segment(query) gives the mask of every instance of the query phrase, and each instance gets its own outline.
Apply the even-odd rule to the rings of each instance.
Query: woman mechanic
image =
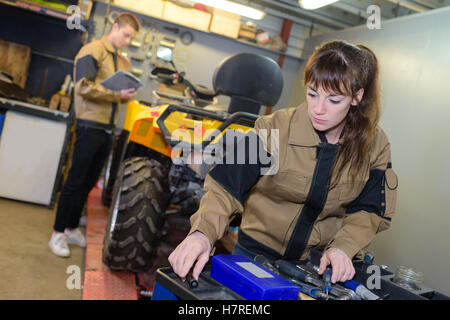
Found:
[[[376,234],[389,228],[395,209],[397,186],[397,178],[392,168],[389,142],[384,132],[378,125],[380,114],[380,93],[378,83],[378,63],[373,51],[362,45],[353,45],[344,41],[332,41],[321,45],[312,55],[306,64],[304,82],[307,92],[306,102],[297,107],[282,109],[270,115],[261,117],[255,122],[255,131],[259,138],[264,129],[271,135],[276,128],[278,135],[278,171],[273,174],[261,175],[261,161],[256,164],[216,164],[206,177],[204,187],[206,192],[201,201],[199,209],[191,218],[191,229],[188,235],[168,257],[174,272],[184,279],[193,266],[192,275],[196,280],[208,260],[214,243],[224,235],[231,220],[238,213],[242,213],[242,219],[233,253],[253,257],[259,253],[270,259],[298,260],[307,258],[311,247],[323,249],[318,273],[322,275],[328,265],[332,265],[332,283],[353,279],[355,272],[351,259],[362,256]],[[266,152],[271,156],[273,142],[263,142]]]

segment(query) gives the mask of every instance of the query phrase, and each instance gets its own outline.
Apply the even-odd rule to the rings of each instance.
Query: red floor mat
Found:
[[[136,275],[133,273],[119,272],[113,272],[106,266],[102,262],[102,252],[103,242],[108,216],[108,208],[104,206],[101,201],[101,196],[102,190],[95,186],[89,196],[87,210],[86,240],[87,244],[85,262],[84,282],[82,294],[82,300],[138,300],[138,295],[136,285]]]

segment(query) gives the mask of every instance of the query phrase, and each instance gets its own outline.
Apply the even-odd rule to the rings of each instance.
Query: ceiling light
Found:
[[[223,0],[195,0],[195,2],[203,4],[208,6],[217,8],[226,11],[250,18],[256,20],[261,20],[267,14],[263,11],[255,9],[251,7],[239,4],[231,1]]]
[[[330,4],[339,1],[337,0],[299,0],[299,4],[302,8],[310,10],[316,9]]]

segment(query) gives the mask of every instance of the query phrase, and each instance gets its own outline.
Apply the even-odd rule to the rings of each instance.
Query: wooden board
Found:
[[[31,58],[31,48],[27,46],[7,41],[0,39],[0,70],[4,71],[14,77],[14,83],[18,85],[22,88],[25,88],[27,78],[28,70]]]
[[[219,34],[236,39],[238,38],[239,33],[241,25],[241,16],[236,14],[231,13],[218,9],[214,9],[213,14],[209,28],[209,31],[215,33]]]
[[[208,32],[211,19],[211,15],[212,14],[195,9],[190,8],[186,8],[179,6],[167,1],[164,8],[163,19],[171,22],[189,27],[195,29]]]
[[[114,0],[114,4],[119,6],[125,8],[147,15],[153,16],[159,18],[161,18],[163,14],[165,3],[165,1],[161,0]]]

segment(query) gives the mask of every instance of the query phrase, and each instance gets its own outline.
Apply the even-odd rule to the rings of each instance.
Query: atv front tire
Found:
[[[155,252],[164,222],[164,213],[168,204],[169,187],[167,169],[155,160],[139,157],[134,157],[122,162],[114,187],[112,201],[109,212],[109,219],[104,240],[103,253],[103,262],[115,271],[143,272],[151,268]]]

